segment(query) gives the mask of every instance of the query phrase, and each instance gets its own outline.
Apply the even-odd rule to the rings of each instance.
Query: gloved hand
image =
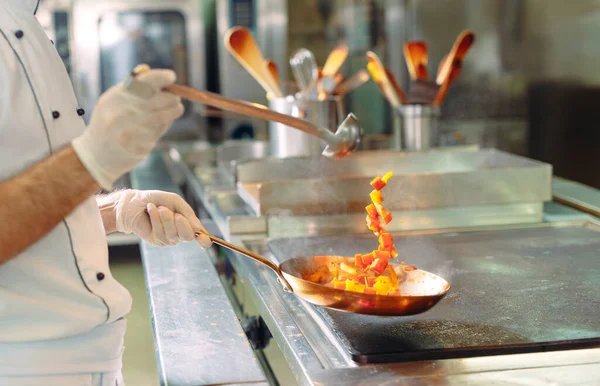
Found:
[[[160,138],[177,118],[183,114],[184,108],[178,96],[160,90],[176,81],[176,74],[170,70],[146,70],[138,75],[136,79],[152,87],[156,92],[151,98],[145,99],[127,90],[123,84],[112,87],[101,96],[95,108],[89,125],[82,135],[72,141],[72,145],[79,158],[90,173],[104,189],[110,190],[115,180],[139,164],[152,150]]]
[[[201,231],[206,232],[193,210],[182,197],[176,194],[162,191],[153,191],[125,190],[114,194],[116,218],[116,227],[119,232],[128,234],[133,233],[150,243],[161,246],[174,245],[181,241],[192,241],[195,237],[195,232]],[[212,243],[206,235],[201,234],[196,239],[201,248],[209,248]]]

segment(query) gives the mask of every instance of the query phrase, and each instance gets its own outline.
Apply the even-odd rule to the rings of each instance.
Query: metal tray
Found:
[[[493,149],[485,149],[477,151],[435,151],[420,153],[404,153],[385,151],[363,152],[344,160],[328,160],[320,158],[265,159],[237,164],[236,173],[238,193],[253,209],[257,215],[270,215],[284,213],[288,215],[299,215],[362,212],[369,201],[368,195],[372,189],[369,184],[372,178],[390,171],[394,172],[394,176],[384,191],[385,200],[384,205],[389,210],[411,210],[517,204],[538,204],[551,199],[551,165],[524,158]]]
[[[409,232],[396,235],[395,241],[401,260],[446,278],[453,285],[446,298],[430,311],[414,317],[388,318],[344,313],[317,307],[327,326],[340,340],[355,362],[366,363],[451,358],[557,350],[600,346],[600,325],[598,321],[600,273],[600,223],[586,222],[542,224],[490,230],[445,232]],[[378,243],[373,236],[345,235],[328,237],[307,237],[273,240],[267,244],[277,260],[313,254],[326,255],[348,255],[373,249]]]

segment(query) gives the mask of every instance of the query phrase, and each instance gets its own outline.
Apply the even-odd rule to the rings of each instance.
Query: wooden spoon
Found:
[[[348,56],[348,45],[340,45],[333,50],[329,55],[323,67],[322,72],[322,77],[333,77],[339,70]]]
[[[321,72],[321,79],[319,83],[319,100],[323,100],[334,91],[334,89],[337,84],[335,77],[348,55],[348,49],[347,45],[340,45],[333,50],[328,56]]]
[[[475,40],[475,36],[472,31],[466,30],[461,33],[457,38],[451,50],[444,61],[444,64],[439,68],[438,75],[436,79],[436,84],[441,85],[448,80],[455,61],[462,61],[463,59]]]
[[[402,103],[401,97],[390,80],[384,66],[377,55],[373,51],[368,51],[366,54],[368,61],[367,68],[372,78],[377,85],[384,96],[393,107],[396,108],[400,107]]]
[[[407,98],[403,91],[402,90],[396,78],[389,68],[385,65],[385,72],[388,78],[394,89],[398,95],[403,104],[407,104]]]
[[[451,85],[456,79],[459,75],[462,68],[462,61],[458,60],[454,60],[450,74],[446,82],[441,85],[439,90],[432,104],[435,106],[439,106],[444,100]]]
[[[358,71],[358,72],[337,85],[333,93],[336,95],[344,95],[352,91],[366,83],[370,78],[369,74],[365,69]]]
[[[277,64],[274,61],[270,60],[266,60],[265,63],[273,79],[276,83],[278,86],[279,84],[279,73]]]
[[[403,49],[406,62],[412,80],[428,80],[427,61],[427,46],[425,42],[419,41],[411,41],[404,44]]]
[[[236,59],[257,81],[267,92],[275,97],[283,97],[283,93],[271,75],[265,63],[265,60],[256,42],[247,28],[239,27],[233,27],[226,32],[225,37],[225,45],[228,50]]]

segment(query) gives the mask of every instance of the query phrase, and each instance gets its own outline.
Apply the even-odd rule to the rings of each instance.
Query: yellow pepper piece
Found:
[[[347,280],[346,283],[346,291],[351,291],[356,292],[363,293],[365,289],[365,286],[353,280]]]
[[[381,179],[383,181],[386,183],[387,183],[389,179],[393,176],[393,173],[391,172],[389,172],[385,174]]]
[[[387,295],[393,288],[390,278],[389,278],[385,276],[379,276],[376,280],[376,281],[373,287],[378,295]]]

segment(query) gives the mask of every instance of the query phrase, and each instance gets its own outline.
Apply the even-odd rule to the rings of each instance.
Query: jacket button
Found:
[[[60,113],[57,111],[53,111],[52,114],[53,118],[56,119],[60,117]]]
[[[18,30],[15,32],[15,36],[19,39],[21,39],[24,35],[23,31],[22,30]]]
[[[55,43],[52,39],[51,39],[50,40],[53,46]]]
[[[100,272],[96,274],[96,276],[99,281],[103,280],[105,277],[104,273]]]
[[[85,110],[83,108],[79,108],[77,109],[77,113],[79,116],[83,116],[85,114]]]

